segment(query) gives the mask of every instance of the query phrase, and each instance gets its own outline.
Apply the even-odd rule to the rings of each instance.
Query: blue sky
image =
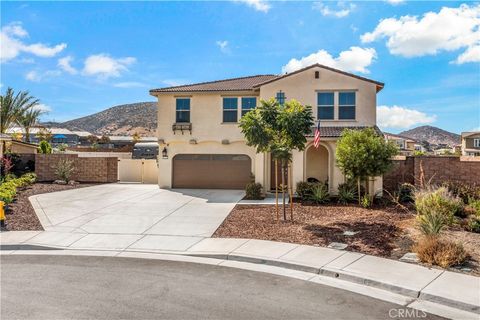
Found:
[[[62,121],[90,114],[118,104],[155,100],[147,93],[150,88],[258,74],[280,73],[318,62],[384,82],[386,87],[378,95],[378,121],[384,130],[398,132],[421,124],[431,124],[456,133],[480,127],[480,4],[472,2],[407,2],[399,0],[376,2],[269,2],[258,0],[240,1],[190,2],[1,2],[1,92],[10,86],[17,90],[28,90],[41,101],[48,112],[42,119]]]

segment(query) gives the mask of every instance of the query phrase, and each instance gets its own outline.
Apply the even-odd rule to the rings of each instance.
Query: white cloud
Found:
[[[28,80],[34,82],[39,82],[45,79],[58,76],[62,73],[58,70],[50,70],[42,72],[34,70],[28,72],[25,76],[26,80]]]
[[[106,54],[98,54],[96,55],[92,55],[86,58],[84,63],[83,74],[90,76],[98,76],[102,78],[117,77],[123,72],[128,71],[127,65],[128,66],[136,62],[136,58],[132,57],[118,58],[113,58]]]
[[[407,57],[412,57],[428,55],[434,55],[442,51],[454,51],[462,49],[466,49],[456,60],[457,63],[473,62],[478,62],[480,58],[474,56],[478,50],[477,46],[480,46],[480,5],[474,5],[470,6],[463,4],[457,8],[443,7],[438,13],[434,12],[427,12],[420,18],[416,16],[403,16],[399,18],[390,18],[381,20],[374,31],[363,34],[361,37],[362,42],[367,43],[371,42],[384,38],[388,39],[386,44],[391,54]]]
[[[74,75],[78,73],[78,72],[71,64],[72,60],[73,62],[73,57],[69,56],[67,56],[59,59],[57,64],[59,68],[68,73]]]
[[[395,105],[391,107],[387,106],[377,106],[377,123],[379,127],[383,128],[406,129],[414,126],[428,124],[433,123],[436,119],[436,115],[428,115],[424,113],[417,110],[411,109],[406,108]]]
[[[456,60],[455,59],[455,63],[460,64],[471,62],[480,62],[480,44],[478,45],[469,47],[465,52],[458,56]]]
[[[229,42],[225,40],[223,41],[216,41],[216,45],[220,48],[220,51],[224,53],[230,53]]]
[[[34,109],[39,110],[45,113],[53,111],[51,110],[53,109],[49,106],[41,103],[41,104],[36,105],[34,108]]]
[[[112,86],[116,87],[121,88],[132,88],[147,87],[147,85],[143,83],[137,82],[118,82],[120,83],[116,83]]]
[[[338,18],[342,18],[347,16],[355,9],[356,5],[352,3],[347,4],[343,1],[339,1],[337,4],[337,9],[332,9],[328,6],[321,2],[314,2],[312,7],[316,10],[320,11],[320,13],[324,16],[330,16]]]
[[[386,0],[387,2],[393,5],[397,5],[405,2],[405,0]]]
[[[62,43],[51,47],[45,44],[41,43],[27,44],[22,40],[28,36],[28,32],[25,30],[20,22],[14,22],[1,28],[0,33],[0,61],[5,62],[15,58],[23,52],[29,53],[41,57],[53,57],[67,47],[66,43]]]
[[[286,65],[282,67],[282,73],[289,73],[302,68],[318,63],[345,71],[365,73],[369,73],[367,67],[370,66],[376,57],[376,53],[375,49],[371,48],[350,47],[350,49],[345,51],[340,52],[339,56],[335,58],[325,50],[320,50],[298,60],[294,58],[289,61]]]
[[[256,11],[260,11],[266,13],[271,9],[271,5],[266,1],[264,0],[233,0],[236,2],[240,2],[245,4],[250,7],[254,8]]]
[[[183,85],[189,82],[183,79],[165,79],[167,80],[163,80],[162,83],[168,86],[178,86]]]

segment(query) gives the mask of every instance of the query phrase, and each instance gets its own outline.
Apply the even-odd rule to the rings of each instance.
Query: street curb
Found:
[[[359,284],[414,298],[419,298],[423,300],[442,304],[457,309],[478,314],[480,314],[480,306],[466,303],[435,295],[423,293],[420,291],[410,289],[354,275],[339,269],[331,269],[322,267],[318,268],[300,264],[265,258],[260,258],[235,254],[230,254],[226,255],[222,254],[202,254],[198,253],[192,254],[187,252],[180,255],[186,255],[200,257],[207,257],[217,259],[222,259],[259,264],[263,264],[273,266],[326,276]]]
[[[318,267],[314,267],[298,263],[282,261],[278,259],[274,259],[263,257],[259,257],[226,253],[196,253],[186,251],[182,252],[165,251],[142,251],[143,253],[160,254],[165,254],[181,256],[186,256],[243,262],[255,264],[260,264],[287,269],[325,276],[390,292],[412,298],[439,304],[456,309],[480,315],[480,305],[474,305],[451,299],[414,290],[391,284],[370,279],[355,275],[339,269],[325,268],[324,266]],[[13,250],[17,251],[28,250],[43,250],[50,251],[54,250],[77,251],[81,251],[86,249],[73,249],[61,247],[49,246],[38,246],[27,244],[10,244],[10,245],[1,245],[0,250]],[[133,250],[115,250],[103,249],[99,251],[109,252],[112,251],[126,253],[139,251]],[[99,249],[88,249],[97,251]]]

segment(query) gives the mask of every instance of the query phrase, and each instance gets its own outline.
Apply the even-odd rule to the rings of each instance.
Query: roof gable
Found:
[[[317,63],[298,70],[293,72],[282,75],[265,81],[254,86],[255,87],[257,88],[270,83],[283,79],[292,75],[300,73],[316,67],[322,68],[333,72],[339,73],[343,75],[351,77],[377,85],[377,92],[384,88],[384,83],[380,82],[360,76],[350,73],[337,69],[320,64]]]

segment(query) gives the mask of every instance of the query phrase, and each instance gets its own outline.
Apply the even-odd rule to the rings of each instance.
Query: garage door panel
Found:
[[[229,189],[243,189],[250,180],[251,166],[251,159],[245,155],[202,154],[182,154],[174,157],[173,162],[173,188],[196,188]]]

